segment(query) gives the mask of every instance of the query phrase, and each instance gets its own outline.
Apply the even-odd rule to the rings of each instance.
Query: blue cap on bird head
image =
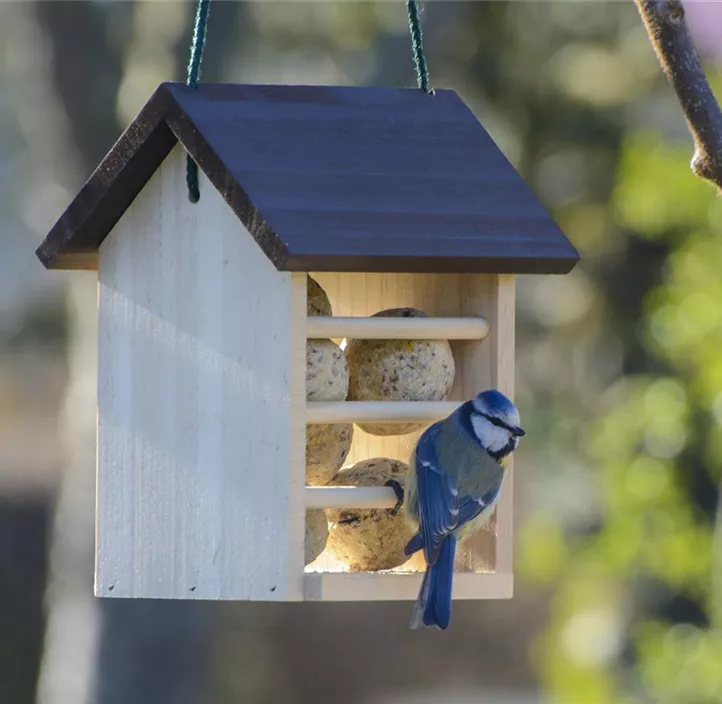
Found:
[[[493,421],[496,420],[502,424],[516,436],[521,436],[525,435],[525,431],[520,427],[520,418],[518,410],[513,402],[502,393],[497,390],[488,390],[480,393],[473,399],[472,404],[475,411],[488,418]]]

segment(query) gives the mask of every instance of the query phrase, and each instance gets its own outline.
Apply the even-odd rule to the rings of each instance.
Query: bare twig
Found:
[[[704,72],[692,38],[684,17],[684,9],[680,0],[634,0],[641,15],[651,42],[654,47],[663,69],[675,91],[684,112],[695,143],[695,152],[690,166],[694,174],[715,184],[722,193],[722,110],[713,93]]]

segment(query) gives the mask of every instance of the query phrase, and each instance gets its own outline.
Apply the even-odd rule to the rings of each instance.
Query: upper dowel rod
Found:
[[[461,403],[453,401],[428,402],[414,401],[410,402],[392,401],[341,401],[339,402],[308,402],[306,406],[306,423],[311,424],[322,424],[364,422],[407,423],[430,423],[445,418],[458,408]]]
[[[374,317],[316,317],[312,316],[307,318],[307,338],[312,339],[322,338],[389,339],[403,339],[481,340],[488,336],[489,326],[487,320],[481,317],[444,317],[432,318]]]

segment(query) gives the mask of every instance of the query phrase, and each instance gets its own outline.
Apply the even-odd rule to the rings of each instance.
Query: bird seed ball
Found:
[[[350,450],[353,437],[353,424],[349,423],[341,424],[315,424],[307,426],[306,435],[306,481],[309,486],[320,486],[328,484],[342,466]]]
[[[355,340],[348,341],[345,352],[348,364],[350,381],[348,399],[355,401],[439,401],[445,399],[453,384],[455,369],[451,348],[447,340]],[[402,435],[424,428],[419,424],[397,424],[365,423],[358,425],[367,433],[379,436]],[[398,308],[378,312],[372,317],[428,317],[422,311],[412,308]]]
[[[306,432],[306,484],[318,486],[328,483],[343,464],[350,449],[353,432],[353,424],[331,424],[327,425],[308,425]],[[345,360],[339,348],[330,340],[310,340],[307,344],[307,400],[341,401],[346,399],[348,383],[348,374]],[[314,279],[307,277],[307,316],[332,316],[332,308],[326,293]]]
[[[331,303],[326,293],[316,281],[309,276],[307,279],[307,316],[332,316],[332,311]]]
[[[307,341],[306,380],[306,399],[312,401],[341,401],[346,400],[348,392],[349,376],[347,363],[342,350],[332,340],[322,339],[312,339]]]
[[[404,548],[413,535],[412,530],[406,522],[402,511],[395,517],[389,509],[327,509],[329,524],[328,553],[349,567],[353,571],[375,571],[395,568],[405,563],[408,559],[404,554]],[[382,486],[390,479],[395,479],[403,488],[407,469],[406,463],[386,458],[375,458],[360,462],[339,472],[329,485],[340,486]]]
[[[342,351],[331,339],[312,339],[307,341],[306,400],[319,401],[339,401],[346,400],[348,389],[348,370],[346,361]],[[332,314],[332,308],[327,295],[314,279],[308,277],[307,315],[329,316]]]
[[[325,550],[328,537],[328,522],[324,510],[320,509],[306,511],[305,534],[305,566],[315,561],[321,553]]]

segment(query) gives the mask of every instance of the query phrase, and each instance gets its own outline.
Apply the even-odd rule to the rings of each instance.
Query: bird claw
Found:
[[[389,480],[385,482],[385,486],[388,486],[392,488],[397,498],[397,502],[394,508],[390,510],[392,516],[397,516],[401,510],[404,500],[404,491],[399,482],[395,480]]]

